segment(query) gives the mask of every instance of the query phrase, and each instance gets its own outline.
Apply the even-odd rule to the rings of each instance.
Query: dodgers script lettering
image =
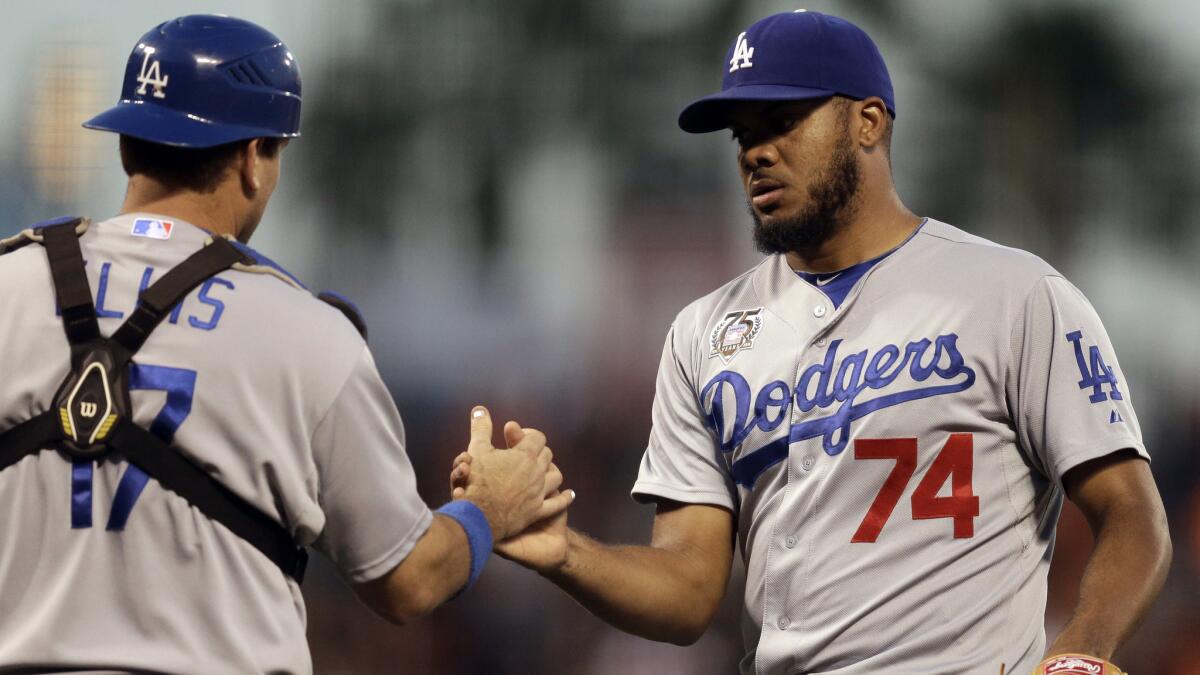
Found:
[[[789,444],[821,436],[824,450],[830,457],[840,454],[849,443],[852,422],[882,409],[915,400],[964,391],[974,384],[977,375],[967,364],[958,347],[956,333],[946,333],[935,338],[910,342],[902,348],[890,343],[875,351],[863,350],[838,358],[842,340],[831,341],[822,361],[805,368],[794,388],[782,380],[771,381],[753,394],[746,378],[734,370],[724,370],[713,377],[702,389],[700,398],[710,427],[715,433],[725,454],[735,451],[755,428],[769,433],[791,417],[793,404],[803,413],[830,411],[828,415],[810,416],[791,426],[788,435],[740,457],[733,465],[734,478],[741,485],[751,487],[759,473],[786,457]],[[869,391],[886,392],[863,401]],[[941,383],[922,386],[932,378]]]

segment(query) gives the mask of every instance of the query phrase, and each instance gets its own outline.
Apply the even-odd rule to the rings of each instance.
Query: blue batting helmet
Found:
[[[257,137],[299,137],[301,82],[298,64],[280,39],[254,23],[231,17],[211,15],[189,15],[165,22],[140,37],[128,60],[119,103],[82,124],[86,128],[110,131],[165,145],[201,148]]]

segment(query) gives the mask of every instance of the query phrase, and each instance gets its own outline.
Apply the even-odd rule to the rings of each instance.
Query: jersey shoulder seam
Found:
[[[698,315],[701,307],[707,302],[727,294],[736,286],[747,281],[750,281],[750,288],[755,298],[760,299],[759,293],[753,282],[752,276],[772,259],[768,257],[733,278],[727,281],[711,291],[691,301],[677,314],[676,324],[679,318],[690,312]]]
[[[323,300],[306,287],[289,281],[273,271],[265,269],[260,270],[241,267],[234,267],[220,273],[239,273],[251,278],[265,277],[274,280],[267,283],[263,288],[275,289],[282,288],[300,293],[298,295],[285,297],[293,298],[297,304],[293,310],[304,312],[307,317],[319,312],[331,311],[338,316],[336,321],[330,320],[338,325],[344,324],[361,339],[361,335],[349,320],[345,313],[330,303]],[[278,292],[272,289],[270,293]]]
[[[999,243],[965,231],[948,224],[937,221],[932,221],[941,225],[952,228],[963,235],[961,238],[950,237],[947,233],[933,231],[928,227],[922,228],[916,235],[938,239],[953,244],[989,249],[1011,254],[1015,257],[1038,260],[1057,274],[1057,270],[1038,255],[1027,250]]]
[[[1014,266],[1021,266],[998,273],[1005,275],[1006,283],[1028,279],[1029,287],[1025,291],[1026,295],[1043,279],[1049,277],[1065,278],[1063,274],[1047,261],[1031,251],[998,243],[964,231],[951,225],[937,221],[931,221],[945,228],[951,228],[962,236],[955,237],[943,232],[931,231],[930,227],[923,227],[916,236],[926,236],[953,245],[966,246],[982,250],[993,251],[1007,261],[1011,261]]]

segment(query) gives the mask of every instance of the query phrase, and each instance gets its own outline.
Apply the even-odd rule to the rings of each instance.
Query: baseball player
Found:
[[[370,607],[396,623],[427,612],[475,582],[494,541],[568,506],[572,493],[542,500],[562,482],[541,433],[526,429],[511,451],[494,452],[490,414],[480,406],[472,411],[469,449],[486,480],[473,482],[463,499],[431,512],[417,495],[401,420],[366,346],[361,320],[346,302],[314,298],[292,275],[246,246],[279,178],[281,150],[299,131],[301,85],[295,58],[278,38],[255,24],[229,17],[187,16],[161,24],[140,38],[128,61],[120,102],[84,125],[120,134],[121,159],[130,181],[120,215],[100,222],[70,217],[37,225],[0,244],[0,431],[0,672],[88,671],[234,673],[307,673],[312,667],[305,639],[305,610],[299,588],[309,545],[327,555]]]
[[[876,46],[862,30],[840,18],[804,11],[769,16],[739,33],[722,62],[723,89],[684,108],[678,124],[689,133],[731,130],[762,263],[680,311],[667,336],[657,380],[652,432],[632,495],[658,505],[650,546],[608,546],[567,528],[564,514],[498,546],[499,551],[541,572],[603,619],[638,636],[684,644],[697,640],[711,620],[729,578],[734,536],[746,564],[743,673],[1118,673],[1108,659],[1135,628],[1162,586],[1171,555],[1165,516],[1149,467],[1130,391],[1104,327],[1084,296],[1043,260],[908,211],[894,191],[889,155],[896,105],[888,73]],[[1064,494],[1083,510],[1096,538],[1073,617],[1048,649],[1043,624],[1048,569]],[[454,476],[470,475],[474,461],[464,457]]]

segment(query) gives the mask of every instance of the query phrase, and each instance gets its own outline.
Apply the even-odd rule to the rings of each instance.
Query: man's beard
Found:
[[[780,253],[814,251],[839,232],[854,214],[857,208],[856,196],[860,181],[860,169],[848,137],[843,136],[834,151],[827,171],[823,172],[809,189],[809,204],[796,216],[778,220],[768,225],[763,222],[751,205],[750,212],[754,220],[754,240],[758,251],[768,255]]]

